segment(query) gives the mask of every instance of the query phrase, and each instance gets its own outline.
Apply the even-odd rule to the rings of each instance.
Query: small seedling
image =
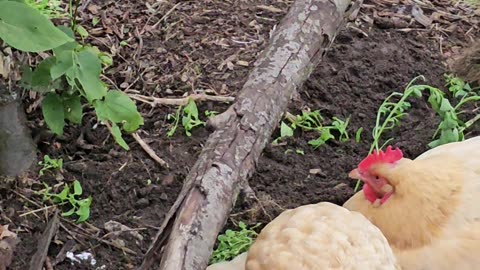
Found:
[[[167,116],[167,120],[171,121],[172,119],[174,122],[167,133],[167,137],[172,137],[176,131],[180,119],[180,115],[182,111],[182,106],[179,106],[176,111],[174,115],[172,114],[168,114]]]
[[[420,78],[425,79],[423,76],[418,76],[409,82],[403,93],[394,92],[387,97],[380,106],[377,112],[375,125],[372,131],[373,142],[372,143],[368,154],[371,154],[374,150],[378,151],[384,147],[389,142],[394,138],[387,139],[381,146],[380,144],[380,140],[384,132],[392,129],[400,124],[400,120],[407,114],[406,111],[412,106],[406,100],[411,96],[418,97],[422,97],[422,91],[429,89],[433,94],[440,90],[427,85],[418,85],[412,86],[413,83]],[[354,190],[356,192],[361,184],[359,179]],[[391,100],[396,97],[400,99],[396,103]]]
[[[167,134],[168,138],[169,137],[173,136],[178,126],[179,121],[181,116],[182,122],[182,126],[184,127],[186,135],[190,137],[191,135],[191,130],[196,127],[201,125],[205,126],[207,124],[199,119],[198,109],[193,99],[189,99],[188,103],[182,110],[182,106],[179,106],[174,116],[170,114],[167,117],[168,120],[174,120],[174,122]]]
[[[355,138],[356,143],[359,143],[361,139],[361,135],[363,131],[363,127],[359,127],[361,128],[357,129],[356,133]]]
[[[448,143],[462,141],[465,139],[464,132],[467,129],[480,119],[480,115],[477,114],[475,117],[465,122],[460,120],[459,115],[463,113],[460,109],[462,106],[470,102],[474,102],[480,100],[480,96],[477,95],[470,86],[461,79],[450,75],[445,75],[445,77],[449,90],[455,98],[461,98],[455,107],[451,103],[443,94],[440,90],[432,92],[428,100],[432,107],[442,120],[432,138],[435,139],[427,145],[432,148]]]
[[[40,161],[37,163],[43,167],[40,169],[39,174],[41,176],[43,176],[45,171],[51,170],[55,170],[57,169],[61,171],[63,166],[63,159],[53,159],[48,156],[50,155],[45,155],[43,161]]]
[[[190,131],[194,128],[201,125],[205,126],[206,123],[200,120],[199,117],[198,113],[198,109],[193,99],[189,99],[189,101],[183,111],[182,124],[185,129],[186,134],[187,136],[191,136],[191,132]]]
[[[253,229],[257,228],[261,224],[256,224],[256,225],[248,229],[245,223],[239,221],[239,231],[230,230],[226,230],[224,234],[218,236],[218,247],[214,250],[210,259],[210,264],[231,260],[238,255],[248,250],[249,247],[253,244],[254,240],[258,235]]]
[[[349,140],[349,136],[347,132],[347,128],[349,123],[349,117],[344,121],[334,116],[331,125],[325,127],[322,123],[324,119],[318,110],[312,112],[308,111],[303,111],[301,115],[294,116],[288,113],[286,115],[286,119],[290,120],[291,126],[289,126],[282,121],[280,129],[281,136],[273,141],[275,145],[281,138],[293,136],[294,130],[299,128],[305,131],[315,131],[321,135],[316,139],[307,142],[315,149],[326,143],[329,139],[335,139],[335,137],[332,133],[332,131],[339,132],[338,140],[341,142],[345,142]]]
[[[282,121],[281,123],[280,130],[280,137],[276,138],[272,143],[272,144],[277,145],[279,140],[283,139],[281,138],[292,137],[294,133],[294,132],[293,128],[292,128],[286,124],[286,123]]]
[[[59,206],[68,205],[72,208],[66,212],[62,212],[62,216],[66,217],[71,216],[74,214],[78,216],[77,223],[80,223],[85,221],[89,218],[90,214],[90,207],[92,200],[90,196],[85,199],[76,199],[83,194],[83,190],[79,181],[75,180],[73,183],[73,194],[71,189],[67,184],[60,193],[56,194],[54,193],[50,193],[51,187],[44,183],[45,190],[39,193],[43,195],[43,201],[50,201],[54,204]]]

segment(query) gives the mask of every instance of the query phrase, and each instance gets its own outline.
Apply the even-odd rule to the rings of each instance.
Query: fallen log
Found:
[[[212,119],[208,124],[215,130],[209,137],[197,161],[191,170],[176,201],[165,218],[153,243],[147,252],[139,269],[147,270],[156,262],[161,254],[160,270],[202,270],[206,268],[217,234],[223,227],[241,189],[248,186],[247,180],[253,173],[259,157],[279,122],[294,91],[304,83],[333,41],[337,31],[344,21],[345,13],[351,0],[297,0],[272,35],[269,45],[258,58],[243,88],[238,95],[235,102],[228,110]]]

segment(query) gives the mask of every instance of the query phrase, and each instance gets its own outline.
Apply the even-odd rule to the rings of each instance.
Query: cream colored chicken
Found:
[[[230,262],[221,263],[209,266],[206,270],[365,270],[396,270],[396,260],[385,238],[380,231],[361,214],[349,211],[342,207],[326,202],[317,204],[305,205],[294,209],[285,211],[263,229],[248,252],[240,255]]]
[[[413,160],[405,158],[399,149],[388,148],[386,152],[375,153],[367,157],[350,174],[351,178],[360,179],[364,182],[363,191],[358,193],[345,203],[344,207],[361,213],[380,229],[387,239],[394,252],[401,267],[406,270],[473,270],[480,269],[480,136],[464,141],[440,146],[426,152]]]

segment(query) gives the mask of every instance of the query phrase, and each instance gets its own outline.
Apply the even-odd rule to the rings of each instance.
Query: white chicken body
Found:
[[[381,230],[389,242],[400,266],[406,270],[448,270],[452,269],[467,270],[479,270],[480,260],[480,195],[480,137],[475,137],[464,141],[441,145],[422,154],[413,160],[405,159],[399,161],[395,166],[389,167],[385,166],[373,172],[394,184],[395,192],[385,204],[377,207],[368,201],[362,191],[356,194],[343,205],[348,209],[360,212]]]
[[[402,251],[395,250],[396,255],[404,269],[421,270],[425,269],[448,270],[455,266],[455,269],[464,270],[471,270],[478,269],[480,262],[480,256],[477,255],[480,250],[480,213],[479,209],[480,197],[480,137],[476,137],[460,142],[445,144],[432,149],[418,156],[415,160],[422,160],[426,159],[447,157],[460,160],[463,167],[463,185],[461,194],[456,205],[456,210],[451,216],[443,228],[441,236],[434,240],[431,245],[414,250]],[[419,260],[415,257],[421,257],[425,259]]]
[[[331,203],[323,202],[318,204],[305,205],[294,209],[285,211],[265,227],[249,250],[244,268],[239,267],[238,260],[222,265],[222,268],[215,268],[216,265],[211,266],[206,270],[288,270],[361,270],[365,269],[372,270],[396,270],[396,260],[390,248],[386,239],[379,230],[362,215]],[[236,258],[244,259],[243,254]]]

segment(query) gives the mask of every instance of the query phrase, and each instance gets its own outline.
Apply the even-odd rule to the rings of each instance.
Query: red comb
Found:
[[[363,160],[359,163],[358,168],[361,172],[367,171],[371,165],[378,163],[393,163],[403,158],[403,154],[401,150],[397,148],[392,150],[392,146],[388,146],[385,152],[384,152],[380,150],[380,152],[374,151]]]

